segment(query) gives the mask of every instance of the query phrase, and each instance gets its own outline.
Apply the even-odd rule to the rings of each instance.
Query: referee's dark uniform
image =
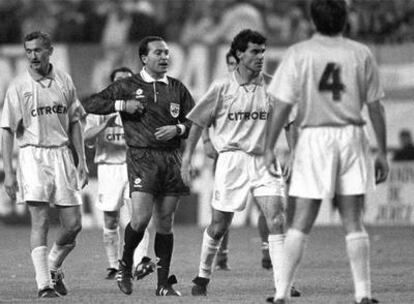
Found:
[[[180,176],[181,156],[181,140],[187,138],[191,123],[186,117],[194,105],[194,100],[185,86],[177,79],[167,76],[160,80],[154,81],[144,69],[140,73],[126,79],[122,79],[112,84],[102,91],[86,99],[82,104],[88,113],[99,114],[107,114],[115,112],[115,100],[125,100],[136,99],[145,104],[145,111],[141,114],[137,113],[131,114],[124,112],[120,112],[124,129],[126,143],[128,147],[127,156],[128,175],[130,186],[130,192],[139,191],[164,196],[189,194],[189,189],[184,184]],[[177,130],[182,133],[167,141],[158,141],[154,135],[156,129],[166,125],[177,125]]]

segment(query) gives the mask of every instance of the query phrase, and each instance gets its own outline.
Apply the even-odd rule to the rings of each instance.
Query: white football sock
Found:
[[[212,271],[212,267],[213,261],[218,249],[221,240],[215,240],[209,236],[207,232],[207,228],[206,228],[203,234],[203,238],[200,258],[199,273],[198,277],[209,278],[210,278]]]
[[[71,244],[59,245],[55,243],[54,243],[51,249],[48,257],[49,263],[49,267],[50,271],[55,271],[59,269],[62,265],[63,262],[67,256],[74,248],[76,244],[75,242]]]
[[[371,298],[371,289],[370,266],[370,245],[369,238],[367,232],[363,231],[361,232],[357,232],[349,233],[346,237],[346,246],[351,268],[353,278],[355,293],[355,298],[358,303],[362,298],[366,297]]]
[[[118,267],[118,258],[119,260],[118,254],[119,250],[120,242],[119,228],[113,229],[109,229],[105,227],[103,229],[103,242],[108,261],[109,263],[109,267],[117,269]]]
[[[136,267],[141,261],[143,257],[148,255],[149,239],[150,241],[149,233],[148,229],[146,229],[143,237],[137,248],[135,249],[134,254],[133,261],[134,259],[134,267]]]
[[[286,234],[286,237],[284,242],[284,246],[282,262],[280,269],[278,289],[276,291],[276,299],[288,299],[290,296],[290,291],[294,278],[295,272],[298,267],[303,255],[305,248],[308,235],[307,235],[300,231],[295,229],[289,229]]]
[[[51,275],[48,267],[47,246],[41,246],[34,248],[31,253],[31,256],[35,271],[35,277],[38,289],[40,290],[50,286],[51,279]]]
[[[283,255],[284,243],[285,235],[283,234],[270,234],[268,237],[269,254],[273,267],[273,274],[274,282],[276,290],[278,289],[278,285],[280,280],[280,274],[281,268],[283,264]]]

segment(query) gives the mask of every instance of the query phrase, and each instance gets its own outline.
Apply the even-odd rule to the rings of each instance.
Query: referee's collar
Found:
[[[145,67],[140,71],[140,75],[144,81],[148,83],[161,82],[166,84],[167,85],[169,84],[168,79],[166,75],[162,76],[164,77],[160,79],[155,79],[146,71]]]

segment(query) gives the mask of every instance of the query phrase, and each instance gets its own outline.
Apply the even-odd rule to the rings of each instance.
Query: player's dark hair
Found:
[[[257,44],[263,44],[266,42],[266,38],[260,33],[256,31],[249,29],[245,29],[240,32],[234,37],[232,42],[231,45],[229,53],[236,59],[236,60],[238,64],[240,60],[237,55],[237,51],[243,52],[247,49],[248,45],[249,42]]]
[[[25,48],[25,44],[27,41],[31,41],[37,39],[38,39],[42,40],[43,46],[48,49],[50,49],[52,45],[52,42],[49,34],[45,32],[37,31],[33,31],[25,36],[23,42]]]
[[[347,23],[348,17],[348,12],[347,5],[345,0],[312,0],[310,7],[310,14],[318,32],[324,35],[333,36],[342,33]]]
[[[140,41],[138,51],[140,61],[144,64],[143,59],[142,61],[142,56],[147,55],[149,50],[148,45],[150,42],[157,41],[164,41],[164,39],[158,36],[147,36]]]
[[[411,133],[410,130],[406,129],[402,129],[399,134],[400,137],[411,137]]]
[[[133,74],[132,70],[127,67],[120,67],[116,69],[115,69],[111,72],[110,77],[111,82],[113,82],[117,73],[130,73],[132,76]]]

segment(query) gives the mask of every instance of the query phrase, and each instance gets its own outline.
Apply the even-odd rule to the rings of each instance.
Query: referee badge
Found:
[[[177,118],[179,116],[180,108],[180,104],[176,103],[170,103],[170,111],[171,115],[173,118]]]

